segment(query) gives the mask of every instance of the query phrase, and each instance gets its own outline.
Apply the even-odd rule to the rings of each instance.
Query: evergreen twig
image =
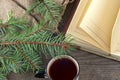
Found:
[[[20,49],[17,45],[15,46],[17,49],[21,54],[26,61],[31,65],[33,69],[36,69],[36,65],[35,67],[34,63],[32,63],[32,62],[26,55],[21,49],[20,51]]]
[[[45,23],[42,27],[42,28],[39,29],[34,32],[31,33],[27,36],[30,36],[39,32],[42,30],[46,29],[49,22],[49,21]]]
[[[56,46],[64,48],[66,48],[70,47],[70,44],[58,44],[60,43],[56,44],[58,43],[53,43],[41,42],[22,42],[16,41],[18,42],[8,42],[0,43],[0,45],[5,45],[3,46],[11,45],[24,44],[32,44],[36,45],[34,44],[41,45],[45,45]]]
[[[51,0],[35,0],[34,6],[33,4],[28,11],[30,14],[31,15],[33,10],[34,11],[43,17],[39,22],[38,20],[38,24],[32,25],[28,21],[23,18],[18,18],[13,16],[12,13],[9,13],[8,20],[4,24],[1,19],[0,22],[0,72],[0,80],[5,80],[6,76],[11,72],[17,73],[21,73],[29,71],[33,71],[36,69],[40,70],[41,68],[41,61],[42,56],[40,55],[43,55],[51,57],[51,58],[56,56],[66,54],[74,48],[72,47],[70,41],[72,40],[68,37],[65,37],[64,34],[60,33],[55,36],[54,35],[55,31],[53,30],[51,31],[50,29],[54,27],[58,24],[61,19],[61,15],[60,15],[62,12],[60,7]],[[15,3],[22,7],[16,0],[13,0]],[[27,10],[26,7],[25,10]]]
[[[53,21],[54,19],[56,23],[59,22],[54,16],[48,6],[43,0],[42,2],[45,6],[48,11],[53,19]]]

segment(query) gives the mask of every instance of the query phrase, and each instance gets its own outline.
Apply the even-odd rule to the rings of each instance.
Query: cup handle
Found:
[[[41,69],[43,70],[35,70],[35,75],[33,75],[37,78],[45,78],[46,73],[45,70],[46,69]]]

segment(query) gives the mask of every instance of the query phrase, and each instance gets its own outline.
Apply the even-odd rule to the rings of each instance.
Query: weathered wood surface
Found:
[[[78,80],[120,80],[120,62],[119,62],[112,60],[101,57],[84,51],[79,50],[81,51],[72,52],[71,55],[76,58],[77,62],[78,61],[80,65],[80,79]],[[14,0],[0,0],[0,18],[5,19],[7,18],[7,13],[11,10],[13,10],[15,15],[19,16],[21,16],[19,17],[24,16],[25,10],[19,6],[14,2],[12,1]],[[45,80],[43,79],[38,79],[34,78],[34,77],[33,73],[21,74],[15,74],[11,73],[8,80]],[[17,1],[26,7],[29,6],[29,3],[30,5],[32,0],[15,0]],[[28,16],[29,20],[34,21],[31,16]],[[55,1],[59,1],[61,0],[57,0]]]
[[[102,57],[96,55],[80,50],[75,52],[69,53],[79,62],[80,66],[80,79],[78,80],[120,80],[120,62],[119,62],[112,60]],[[9,76],[9,80],[45,80],[43,79],[35,79],[33,74],[31,73],[27,73],[29,74],[25,74],[19,75],[12,74]]]
[[[30,21],[34,23],[36,21],[35,18],[39,18],[37,15],[33,14],[33,16],[31,15],[26,14],[26,9],[28,9],[28,7],[32,4],[34,0],[0,0],[0,19],[4,20],[4,22],[7,20],[8,12],[12,11],[14,16],[20,17],[24,17],[28,19]],[[65,9],[67,4],[68,4],[69,0],[64,0],[66,1],[62,0],[54,0],[55,2],[61,6],[63,5]]]
[[[1,19],[5,21],[7,20],[7,14],[8,14],[8,12],[12,11],[15,16],[17,16],[17,17],[23,17],[23,16],[26,16],[26,18],[28,18],[29,20],[34,20],[34,19],[32,19],[32,17],[28,15],[26,15],[26,10],[25,9],[27,9],[27,7],[29,7],[30,4],[31,4],[32,0],[0,0],[0,19]],[[22,5],[20,6],[17,4],[18,3]],[[16,3],[16,2],[18,2]],[[22,7],[21,7],[22,6]],[[24,8],[23,8],[24,7]]]
[[[80,65],[80,71],[81,69],[80,76],[80,80],[120,80],[120,62],[119,62],[105,58],[99,56],[83,51],[79,51],[73,54],[74,56],[78,61]]]

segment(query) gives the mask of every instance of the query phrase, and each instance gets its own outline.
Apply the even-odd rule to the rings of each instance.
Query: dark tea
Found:
[[[49,67],[48,73],[51,79],[54,80],[72,80],[76,77],[77,73],[77,67],[75,63],[73,62],[74,61],[68,58],[64,57],[63,58],[59,58],[57,59],[52,63],[51,64]]]

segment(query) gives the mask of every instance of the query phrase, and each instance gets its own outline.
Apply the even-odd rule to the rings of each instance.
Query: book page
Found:
[[[112,30],[113,27],[117,16],[118,10],[119,12],[120,4],[120,0],[91,0],[91,2],[88,9],[87,10],[82,20],[79,25],[79,28],[81,28],[86,32],[95,40],[104,48],[105,48],[105,49],[110,51],[111,36]]]
[[[116,21],[112,32],[111,43],[111,53],[119,53],[120,55],[120,8],[118,14]]]
[[[97,52],[97,49],[93,48],[93,46],[97,48],[99,48],[99,50],[101,50],[102,52],[102,50],[106,52],[110,52],[97,43],[97,41],[96,41],[90,36],[88,36],[90,35],[83,30],[84,29],[79,28],[79,25],[82,20],[83,17],[89,6],[91,2],[91,0],[81,0],[77,8],[72,20],[67,31],[67,34],[71,34],[74,38],[72,38],[76,40],[73,42],[80,46],[84,46],[85,48],[85,46],[90,48],[92,50],[96,50]],[[84,40],[84,44],[85,43],[87,44],[80,45],[82,44],[81,41],[83,42]],[[77,43],[76,41],[77,38]]]

